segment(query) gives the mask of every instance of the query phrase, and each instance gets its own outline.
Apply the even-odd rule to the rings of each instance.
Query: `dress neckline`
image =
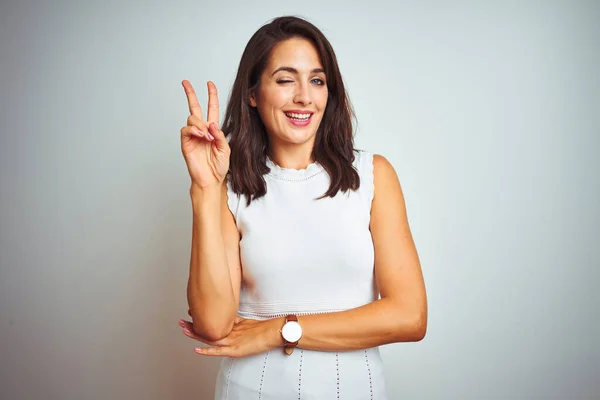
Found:
[[[309,164],[306,168],[302,169],[284,168],[276,164],[267,156],[266,161],[266,165],[269,167],[270,171],[267,175],[280,179],[292,181],[302,181],[311,178],[316,175],[324,171],[324,167],[319,163],[315,161]]]

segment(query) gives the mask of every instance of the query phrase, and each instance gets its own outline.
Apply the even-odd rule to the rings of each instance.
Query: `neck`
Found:
[[[271,147],[268,152],[269,159],[276,165],[281,168],[292,169],[304,169],[314,162],[312,155],[312,145],[309,149],[308,145],[302,148],[296,145],[291,148],[280,148],[282,147],[275,148]]]

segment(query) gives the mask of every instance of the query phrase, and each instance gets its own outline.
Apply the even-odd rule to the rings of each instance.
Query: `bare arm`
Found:
[[[232,328],[238,308],[241,273],[239,254],[239,234],[233,216],[228,208],[227,189],[226,179],[229,166],[230,149],[226,137],[218,127],[219,111],[218,92],[213,82],[207,82],[209,96],[207,122],[203,121],[202,110],[190,81],[184,80],[182,84],[186,94],[190,115],[187,120],[187,125],[181,129],[181,147],[192,182],[190,193],[193,210],[193,226],[189,278],[187,290],[189,313],[193,319],[193,329],[199,336],[209,339],[218,339],[227,335]]]
[[[375,274],[382,298],[369,304],[346,311],[324,314],[300,316],[298,318],[304,333],[297,346],[307,349],[327,351],[363,349],[394,342],[420,341],[425,335],[427,324],[427,304],[425,287],[419,260],[407,219],[404,199],[398,178],[391,164],[383,157],[374,155],[375,194],[371,210],[371,218],[370,229],[372,234],[375,252]],[[284,344],[279,331],[284,323],[284,318],[273,319],[272,337],[277,347]]]
[[[375,194],[371,208],[371,220],[370,225],[375,253],[375,275],[382,298],[366,305],[345,311],[297,317],[304,332],[298,344],[300,348],[324,351],[339,351],[365,349],[389,343],[419,341],[424,338],[427,328],[427,305],[426,292],[419,260],[408,223],[403,194],[396,174],[392,166],[383,156],[374,155]],[[203,355],[241,357],[259,353],[284,345],[280,330],[284,323],[284,317],[262,321],[241,319],[234,327],[230,335],[218,341],[207,341],[189,332],[190,322],[180,321],[186,335],[215,347],[209,348],[196,348],[196,352]]]
[[[217,340],[227,336],[232,329],[238,308],[241,279],[241,269],[239,255],[239,242],[240,236],[233,217],[227,205],[227,191],[226,182],[220,188],[197,190],[193,188],[190,191],[193,209],[193,225],[190,270],[187,292],[187,297],[195,333],[199,336],[212,340]]]

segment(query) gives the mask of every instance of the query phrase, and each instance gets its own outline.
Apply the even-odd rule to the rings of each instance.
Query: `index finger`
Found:
[[[212,81],[207,82],[209,99],[208,100],[208,113],[207,118],[208,126],[211,122],[215,122],[219,126],[219,107],[218,94],[216,86]]]
[[[188,102],[190,114],[199,117],[202,121],[202,111],[199,103],[197,99],[196,94],[190,82],[186,80],[182,80],[182,84],[184,88]]]

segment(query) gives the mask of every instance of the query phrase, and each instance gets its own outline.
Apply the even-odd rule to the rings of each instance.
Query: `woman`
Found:
[[[206,122],[190,82],[183,81],[190,109],[187,126],[181,129],[182,149],[192,181],[190,192],[193,208],[193,227],[190,272],[187,294],[192,322],[179,320],[186,335],[213,347],[195,349],[200,355],[223,356],[216,386],[215,399],[386,399],[384,374],[378,346],[388,343],[418,341],[424,337],[427,323],[426,295],[420,264],[408,223],[402,191],[392,165],[382,156],[354,149],[351,110],[333,49],[322,33],[307,21],[293,17],[281,17],[258,29],[245,48],[228,105],[223,128],[219,129],[219,110],[216,86],[208,82],[209,102]]]

